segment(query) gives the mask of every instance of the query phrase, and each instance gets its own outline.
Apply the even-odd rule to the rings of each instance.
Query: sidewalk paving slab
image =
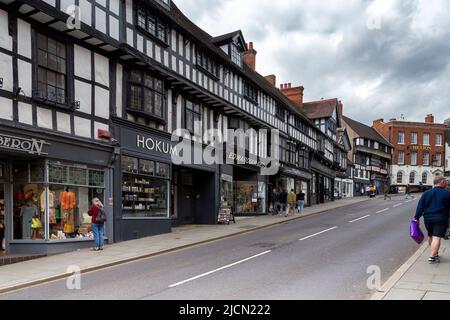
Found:
[[[79,266],[82,273],[122,264],[186,248],[275,226],[335,209],[371,200],[365,197],[345,199],[311,207],[305,209],[302,215],[296,215],[287,218],[276,216],[236,217],[236,224],[225,225],[195,226],[185,226],[174,228],[172,233],[125,242],[108,245],[105,251],[100,252],[93,252],[88,249],[46,257],[35,260],[0,267],[0,293],[7,292],[26,287],[55,280],[63,279],[71,275],[66,272],[69,266]]]

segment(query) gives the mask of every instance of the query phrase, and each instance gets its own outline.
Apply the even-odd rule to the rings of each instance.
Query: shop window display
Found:
[[[122,209],[124,218],[169,218],[168,206],[170,167],[168,164],[125,156],[122,156],[122,169],[123,173],[122,182]]]
[[[256,181],[252,182],[246,181],[235,181],[235,213],[240,214],[263,213],[265,208],[265,184],[260,186],[264,189],[264,192],[260,192],[259,183]]]
[[[40,164],[20,164],[13,166],[14,217],[14,240],[59,240],[76,239],[89,240],[93,239],[90,227],[91,220],[87,213],[92,198],[104,199],[104,171],[96,170],[81,166],[58,163],[47,162]]]
[[[233,200],[233,185],[232,180],[233,182],[233,177],[228,175],[223,174],[221,180],[221,207],[225,208],[229,208],[232,206]]]

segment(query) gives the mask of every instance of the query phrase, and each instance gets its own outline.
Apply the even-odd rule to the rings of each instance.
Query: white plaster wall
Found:
[[[99,83],[108,87],[109,87],[110,83],[109,82],[109,59],[101,55],[97,54],[94,55],[95,63],[95,81]]]
[[[12,61],[12,57],[8,55],[1,53],[0,54],[0,77],[3,78],[3,90],[12,91],[13,91],[13,76]],[[1,31],[0,34],[2,33]]]
[[[57,130],[62,132],[70,134],[71,132],[71,126],[70,119],[70,115],[65,113],[59,112],[57,112]]]
[[[90,120],[78,117],[74,117],[75,135],[82,137],[91,138],[91,122]]]
[[[32,114],[33,116],[32,107],[30,104],[19,102],[18,106],[18,110],[19,122],[29,125],[33,125],[33,119]]]
[[[1,97],[0,98],[0,118],[3,119],[9,120],[13,120],[13,109],[12,100]]]
[[[95,88],[95,115],[102,118],[109,119],[110,108],[109,97],[109,91],[106,90],[97,86]]]
[[[53,122],[52,111],[48,109],[38,107],[37,110],[37,125],[42,128],[51,129],[53,129]]]
[[[18,62],[18,71],[19,83],[19,87],[21,87],[24,93],[27,97],[31,97],[32,95],[32,65],[29,63],[19,59]]]
[[[118,19],[112,16],[109,17],[110,21],[110,36],[115,39],[118,40],[119,40],[119,23]],[[114,0],[109,3],[115,2],[119,2]]]
[[[126,21],[130,23],[133,23],[133,13],[132,0],[126,0]]]
[[[30,24],[22,20],[18,19],[18,52],[19,54],[31,59],[32,55],[31,54],[31,28]]]
[[[100,8],[96,6],[95,10],[96,22],[95,20],[96,24],[95,28],[99,31],[106,34],[106,12]]]
[[[2,10],[0,10],[0,30],[2,30],[2,32],[0,32],[0,47],[4,48],[8,50],[12,50],[12,37],[9,36],[8,29],[8,15],[6,11]]]
[[[75,100],[80,101],[80,107],[79,111],[84,113],[91,114],[92,112],[92,98],[91,100],[92,92],[91,85],[87,83],[85,83],[81,81],[75,80]]]
[[[91,26],[92,22],[92,7],[91,3],[86,0],[79,0],[80,10],[80,20],[86,24],[90,26]]]
[[[75,75],[79,77],[81,77],[85,79],[91,80],[91,51],[82,47],[75,45],[74,46],[74,61]]]
[[[403,185],[410,183],[409,178],[412,171],[416,172],[416,179],[415,184],[419,184],[422,180],[422,176],[424,172],[428,172],[428,180],[426,185],[432,186],[436,171],[444,172],[444,167],[435,167],[413,166],[403,166],[393,165],[392,170],[393,180],[394,184],[398,184],[397,181],[397,175],[400,170],[404,173],[403,180]]]
[[[120,6],[119,8],[120,1],[118,0],[111,0],[110,3],[110,10],[114,13],[118,15],[119,15],[119,10]]]
[[[61,0],[61,11],[68,13],[66,11],[69,7],[74,5],[75,4],[75,0]]]

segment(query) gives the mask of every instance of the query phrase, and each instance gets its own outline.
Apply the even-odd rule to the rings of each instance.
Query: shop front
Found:
[[[336,174],[334,170],[328,167],[314,159],[311,163],[312,175],[312,180],[310,188],[311,198],[311,204],[321,204],[335,200],[334,194],[335,192],[335,182]]]
[[[238,216],[246,216],[263,215],[267,214],[267,177],[259,174],[259,170],[250,166],[243,166],[235,165],[233,168],[233,212]]]
[[[91,218],[87,215],[93,199],[97,198],[105,204],[107,210],[112,212],[113,208],[110,203],[112,183],[109,165],[111,161],[111,148],[97,143],[88,143],[61,138],[49,137],[34,132],[27,135],[18,132],[0,131],[0,160],[1,164],[0,191],[0,223],[3,227],[0,236],[4,236],[4,246],[8,254],[50,254],[64,252],[92,246],[93,236],[91,229]],[[107,221],[106,234],[108,241],[112,240],[112,222]]]
[[[119,242],[162,234],[171,232],[173,226],[188,224],[215,224],[217,220],[217,195],[219,187],[216,183],[216,165],[189,165],[177,166],[173,164],[172,155],[179,155],[180,150],[176,142],[172,142],[170,135],[159,131],[137,127],[132,124],[118,123],[114,128],[114,135],[119,142],[118,159],[116,163],[115,178],[116,184],[114,189],[116,210],[115,215],[115,240]]]
[[[311,205],[310,183],[313,175],[309,172],[288,166],[283,166],[280,170],[280,172],[276,179],[275,183],[272,183],[272,189],[277,187],[278,191],[282,189],[289,193],[293,189],[296,195],[302,192],[305,194],[305,205],[307,206]]]

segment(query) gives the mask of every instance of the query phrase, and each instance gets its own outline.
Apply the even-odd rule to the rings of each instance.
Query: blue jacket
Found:
[[[418,205],[415,217],[418,220],[423,216],[426,221],[435,222],[448,222],[449,218],[450,210],[450,191],[442,188],[434,188],[434,189],[427,191],[422,197]]]

